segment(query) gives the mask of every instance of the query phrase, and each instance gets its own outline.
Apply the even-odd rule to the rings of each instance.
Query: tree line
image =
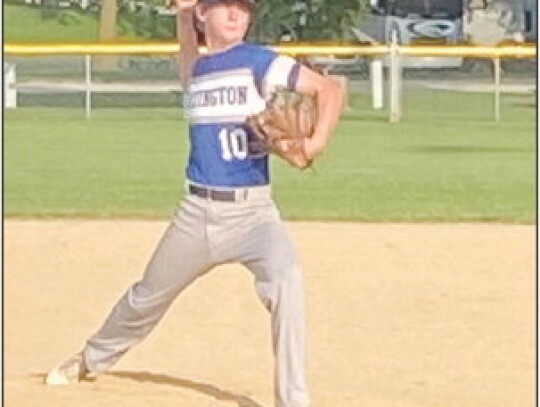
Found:
[[[344,40],[351,39],[350,27],[357,25],[367,7],[367,0],[273,0],[258,1],[249,35],[250,39],[258,42],[273,43],[281,41],[330,40]],[[109,40],[116,37],[117,29],[117,18],[118,10],[122,8],[123,0],[101,0],[100,21],[100,39]],[[145,3],[151,7],[163,7],[163,2],[156,0],[146,0]],[[170,37],[174,39],[174,24],[171,25]],[[171,16],[163,16],[164,19]]]

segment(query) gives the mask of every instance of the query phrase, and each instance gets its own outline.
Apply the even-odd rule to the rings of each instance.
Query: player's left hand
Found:
[[[326,147],[326,137],[318,137],[314,135],[314,136],[304,139],[304,155],[307,160],[312,160],[323,152]]]
[[[281,89],[275,92],[267,104],[267,108],[260,113],[248,118],[247,123],[257,136],[264,144],[270,152],[275,154],[287,161],[292,166],[302,169],[310,166],[312,161],[305,148],[305,144],[313,134],[317,117],[317,105],[312,96],[284,89]]]
[[[307,155],[305,149],[305,140],[297,140],[293,141],[286,139],[282,140],[277,140],[274,146],[274,150],[280,151],[279,155],[287,161],[291,165],[296,168],[300,169],[304,169],[312,165],[312,161]]]

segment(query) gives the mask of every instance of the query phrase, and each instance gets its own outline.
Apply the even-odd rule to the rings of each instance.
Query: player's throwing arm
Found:
[[[191,79],[191,73],[193,66],[199,55],[197,40],[197,33],[194,26],[194,8],[199,0],[177,0],[176,4],[178,12],[177,17],[177,35],[181,50],[179,55],[180,73],[181,83],[184,90],[186,90]]]

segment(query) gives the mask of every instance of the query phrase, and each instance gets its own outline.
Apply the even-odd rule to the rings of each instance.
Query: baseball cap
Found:
[[[255,0],[200,0],[199,3],[208,5],[215,4],[223,2],[230,2],[237,1],[244,4],[250,8],[253,8],[255,5]]]

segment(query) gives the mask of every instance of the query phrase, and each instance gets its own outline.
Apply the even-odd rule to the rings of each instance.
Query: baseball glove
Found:
[[[295,167],[308,168],[312,162],[305,157],[304,144],[305,139],[312,136],[317,118],[317,107],[315,98],[309,95],[281,88],[274,92],[264,111],[247,118],[247,123],[257,137],[266,147],[268,151],[277,155]]]

